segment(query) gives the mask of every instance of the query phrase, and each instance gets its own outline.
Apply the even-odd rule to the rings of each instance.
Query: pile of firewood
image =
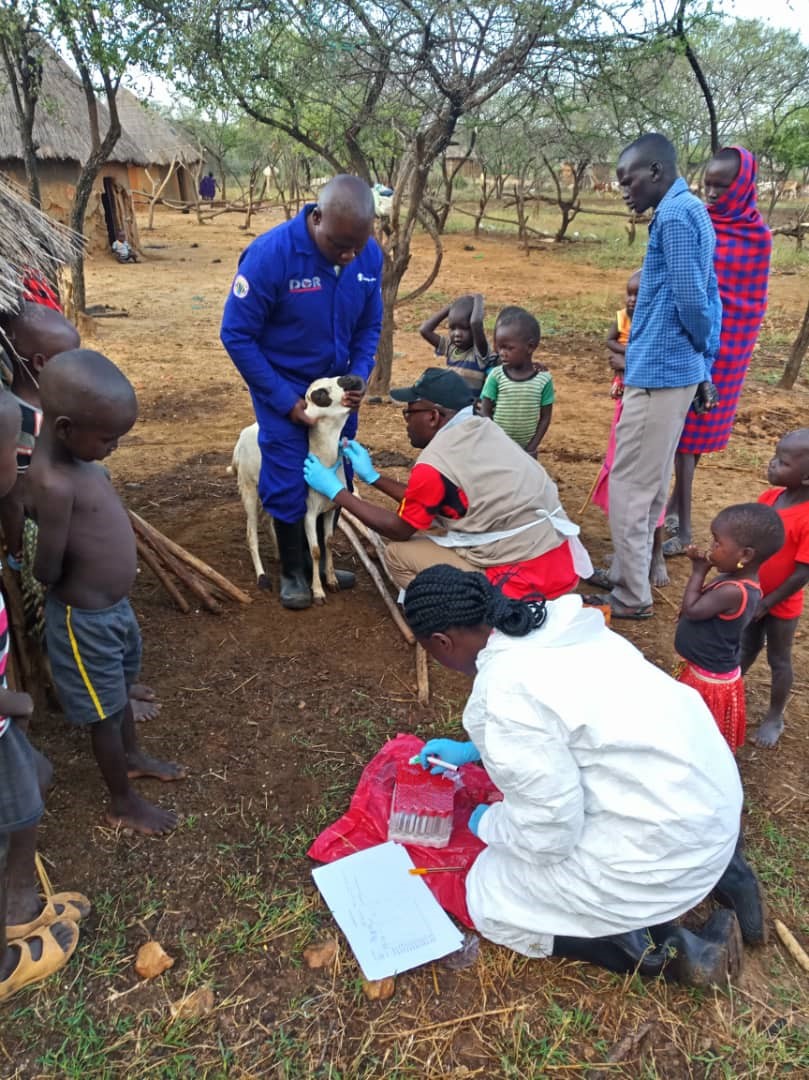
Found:
[[[153,573],[180,611],[188,614],[191,610],[191,604],[181,590],[181,586],[187,590],[204,609],[215,614],[221,613],[221,603],[232,599],[243,604],[251,603],[251,597],[207,564],[164,535],[130,509],[129,514],[135,534],[138,553],[141,560]]]

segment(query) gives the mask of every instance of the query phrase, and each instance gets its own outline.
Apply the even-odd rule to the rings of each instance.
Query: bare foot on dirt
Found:
[[[130,829],[147,836],[154,836],[167,834],[177,827],[177,815],[172,811],[165,810],[148,802],[132,790],[126,800],[118,804],[105,815],[107,823],[114,828]]]
[[[649,577],[650,584],[654,587],[665,587],[670,584],[670,580],[662,552],[653,554],[650,568]]]
[[[130,780],[141,778],[154,778],[166,782],[171,782],[183,780],[187,777],[188,771],[185,766],[172,762],[166,762],[152,757],[138,750],[135,754],[129,755],[127,759],[127,774]]]
[[[134,721],[142,722],[154,719],[158,716],[162,707],[153,689],[143,684],[136,684],[131,687],[129,698],[133,713]]]
[[[755,745],[762,748],[772,748],[776,746],[784,729],[784,721],[783,716],[777,716],[775,717],[766,717],[762,722],[752,740]]]

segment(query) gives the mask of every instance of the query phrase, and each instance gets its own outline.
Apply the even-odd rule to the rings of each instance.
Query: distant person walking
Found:
[[[706,415],[689,411],[675,458],[675,485],[667,509],[672,536],[663,547],[665,556],[683,555],[692,538],[691,509],[694,472],[702,454],[724,450],[730,437],[741,392],[767,306],[772,234],[757,208],[756,176],[757,168],[754,155],[742,146],[721,149],[710,161],[705,171],[704,182],[707,209],[716,233],[715,268],[722,305],[721,334],[719,352],[714,363],[712,377],[719,399],[716,408]]]
[[[216,181],[212,172],[210,172],[200,180],[199,189],[199,193],[201,198],[207,201],[213,201],[216,195]]]
[[[608,599],[615,618],[646,619],[653,614],[649,573],[655,527],[666,500],[674,457],[687,413],[699,389],[700,407],[711,408],[711,365],[719,344],[721,305],[713,263],[715,236],[708,212],[679,175],[674,147],[663,135],[648,133],[622,151],[616,173],[626,205],[637,214],[654,209],[636,305],[625,355],[623,410],[616,431],[615,455],[609,482],[609,517],[615,555],[608,575],[614,584]]]

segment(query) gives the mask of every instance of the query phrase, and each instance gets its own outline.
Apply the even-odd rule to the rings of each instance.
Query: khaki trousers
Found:
[[[621,604],[633,607],[651,605],[652,597],[649,575],[654,531],[667,497],[677,445],[696,389],[695,385],[678,388],[648,389],[627,386],[624,393],[622,414],[617,429],[614,461],[609,477],[609,522],[614,548],[614,557],[609,573],[615,586],[611,592]]]
[[[400,589],[404,589],[420,571],[435,565],[446,564],[465,571],[478,571],[482,573],[481,568],[470,563],[461,556],[456,549],[443,547],[422,536],[416,534],[410,540],[386,543],[384,557],[386,566],[394,582]]]

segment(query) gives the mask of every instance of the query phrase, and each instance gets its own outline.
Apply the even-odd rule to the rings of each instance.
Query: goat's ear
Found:
[[[327,388],[318,388],[311,392],[309,395],[311,402],[316,405],[323,408],[329,408],[332,404],[330,393]]]

